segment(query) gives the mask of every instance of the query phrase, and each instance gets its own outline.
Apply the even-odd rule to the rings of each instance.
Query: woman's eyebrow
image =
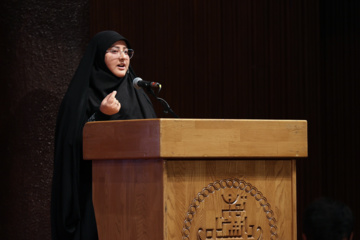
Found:
[[[114,48],[121,49],[121,47],[116,45],[112,46],[109,48]],[[126,46],[122,47],[125,49],[128,47]]]

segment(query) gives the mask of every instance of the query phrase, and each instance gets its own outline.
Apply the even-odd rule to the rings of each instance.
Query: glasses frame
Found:
[[[120,48],[114,46],[114,47],[109,48],[111,49],[106,50],[106,53],[111,53],[112,55],[116,55],[121,56],[121,54],[124,54],[124,55],[129,57],[130,60],[134,55],[134,50],[132,49],[128,49],[128,48],[124,50],[120,50]],[[119,50],[118,51],[116,54],[110,51],[113,49]],[[128,51],[128,54],[125,54],[125,50],[126,51]],[[131,56],[130,57],[129,53],[132,52]]]

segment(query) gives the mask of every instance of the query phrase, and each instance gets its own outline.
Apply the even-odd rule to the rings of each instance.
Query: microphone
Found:
[[[135,77],[137,78],[133,79],[133,85],[136,89],[140,89],[141,87],[146,88],[155,87],[153,88],[157,87],[161,88],[161,84],[156,82],[151,82],[142,80],[140,77]]]

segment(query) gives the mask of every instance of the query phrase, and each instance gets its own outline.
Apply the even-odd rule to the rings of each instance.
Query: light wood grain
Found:
[[[296,239],[296,159],[307,157],[307,121],[238,120],[152,119],[148,120],[114,121],[85,124],[84,132],[84,157],[93,161],[93,199],[100,240],[127,239],[170,240],[197,239],[259,239]]]
[[[189,239],[198,239],[198,234],[199,229],[210,229],[215,236],[216,229],[221,229],[225,232],[224,227],[216,226],[216,219],[222,217],[222,211],[227,209],[231,206],[222,200],[222,195],[232,194],[232,196],[238,195],[244,198],[245,207],[241,213],[243,217],[238,219],[245,220],[245,216],[248,222],[238,223],[241,227],[249,229],[250,225],[254,225],[254,229],[259,226],[263,229],[262,239],[272,239],[271,230],[269,224],[269,220],[260,203],[252,194],[261,192],[262,196],[266,198],[266,202],[271,206],[269,210],[273,211],[273,215],[275,222],[277,239],[296,239],[296,223],[293,222],[296,217],[296,208],[294,208],[294,198],[293,191],[296,191],[293,174],[295,171],[292,161],[286,160],[214,160],[206,161],[197,160],[189,161],[167,161],[166,167],[167,171],[167,183],[165,187],[166,211],[165,219],[167,231],[165,239],[182,239],[183,235],[184,223],[189,212],[189,207],[201,192],[212,183],[222,180],[236,179],[241,180],[254,187],[256,187],[257,191],[250,192],[232,187],[226,187],[208,195],[200,204],[192,218],[189,234]],[[243,239],[252,239],[248,235],[243,232],[242,235]],[[254,233],[254,237],[260,236]],[[238,203],[242,203],[240,199]]]
[[[121,159],[144,158],[189,157],[195,158],[200,157],[307,157],[307,122],[303,120],[238,120],[200,119],[146,119],[142,120],[112,121],[106,122],[91,122],[86,124],[84,128],[84,159]]]
[[[164,119],[160,121],[161,150],[160,151],[160,157],[208,157],[206,156],[216,157],[303,157],[307,156],[307,125],[306,121],[292,121],[252,120],[185,120],[168,120]]]

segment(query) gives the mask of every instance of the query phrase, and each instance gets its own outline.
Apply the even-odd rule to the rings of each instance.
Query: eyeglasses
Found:
[[[116,47],[113,47],[109,49],[105,52],[108,53],[109,53],[113,55],[114,57],[121,56],[121,52],[122,53],[130,59],[132,58],[134,54],[134,50],[132,49],[125,49],[121,51],[120,48]]]

